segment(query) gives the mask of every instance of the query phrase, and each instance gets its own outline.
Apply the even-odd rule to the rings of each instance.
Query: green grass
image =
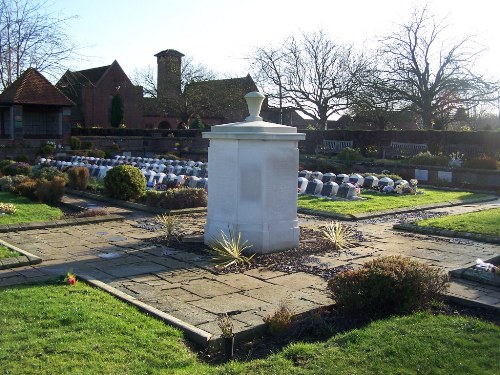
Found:
[[[463,214],[453,215],[437,218],[418,221],[416,224],[420,226],[433,227],[440,228],[438,229],[453,230],[463,232],[476,233],[495,236],[500,236],[500,208],[496,208],[482,211]]]
[[[0,290],[0,316],[2,331],[0,338],[0,365],[4,374],[137,374],[156,373],[166,370],[200,367],[195,355],[189,351],[183,341],[181,332],[151,318],[107,294],[79,282],[75,286],[56,284],[47,284],[35,286],[24,286]]]
[[[20,197],[8,192],[0,192],[0,203],[12,203],[16,206],[17,210],[16,214],[10,215],[11,214],[0,215],[0,225],[25,223],[30,222],[41,222],[59,219],[62,215],[62,211],[58,208],[52,207],[42,203],[32,201],[24,197]]]
[[[5,258],[15,257],[19,256],[19,253],[5,246],[1,245],[0,246],[0,259]]]
[[[409,195],[387,194],[364,190],[361,196],[367,200],[346,201],[326,199],[307,195],[301,195],[298,199],[298,207],[318,211],[330,213],[353,214],[367,213],[381,211],[387,211],[398,208],[411,208],[434,203],[441,203],[458,200],[466,201],[471,199],[484,198],[487,194],[458,191],[447,191],[429,188],[419,189],[425,194]]]
[[[500,327],[476,319],[423,313],[377,321],[365,327],[339,334],[324,342],[308,343],[296,343],[264,359],[247,362],[233,362],[220,366],[209,366],[198,361],[195,354],[187,348],[180,332],[140,312],[135,308],[80,282],[75,286],[56,283],[0,289],[0,317],[2,328],[0,339],[0,361],[3,373],[14,374],[38,373],[107,374],[177,373],[188,374],[321,374],[325,373],[346,374],[492,374],[500,372],[500,363],[496,360],[500,343]]]

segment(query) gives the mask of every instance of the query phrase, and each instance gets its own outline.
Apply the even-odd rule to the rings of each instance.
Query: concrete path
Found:
[[[125,215],[126,221],[21,231],[0,234],[1,239],[44,259],[41,264],[0,270],[0,287],[4,287],[64,275],[71,269],[78,275],[84,275],[100,281],[134,299],[172,316],[215,337],[221,334],[216,322],[217,314],[229,312],[232,316],[239,338],[257,333],[263,329],[263,318],[275,311],[281,301],[286,301],[296,314],[331,304],[331,300],[326,291],[326,282],[318,276],[302,273],[287,273],[262,269],[255,269],[239,274],[217,274],[209,270],[210,257],[176,250],[147,241],[159,234],[138,227],[138,221],[154,217],[146,213],[107,206],[111,212]],[[466,240],[429,236],[396,231],[391,228],[396,218],[383,217],[376,220],[348,223],[362,232],[365,239],[361,245],[351,249],[357,255],[344,255],[333,257],[317,257],[311,261],[326,266],[350,265],[357,268],[368,260],[384,255],[399,254],[412,257],[447,271],[470,266],[477,258],[488,259],[500,254],[500,246]],[[449,295],[478,304],[483,304],[500,310],[500,289],[470,282],[453,281]],[[184,232],[202,230],[206,214],[191,214],[179,217]],[[500,207],[500,200],[491,202],[437,209],[436,211],[450,213],[468,212],[493,207]],[[307,215],[299,215],[301,225],[315,227],[329,220]],[[90,203],[83,199],[66,197],[71,202]]]

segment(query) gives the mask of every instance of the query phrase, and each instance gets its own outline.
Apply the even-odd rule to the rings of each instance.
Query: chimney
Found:
[[[175,50],[167,49],[156,54],[158,71],[157,80],[157,94],[160,99],[172,98],[172,97],[176,98],[180,96],[181,92],[181,63],[183,54]]]

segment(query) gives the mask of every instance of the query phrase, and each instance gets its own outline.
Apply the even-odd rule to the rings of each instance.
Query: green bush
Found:
[[[37,200],[37,197],[35,193],[36,190],[38,185],[38,180],[30,178],[27,178],[16,184],[12,184],[11,187],[11,191],[16,194],[22,196],[26,197],[32,200]]]
[[[15,162],[10,164],[9,164],[4,167],[3,170],[4,175],[14,176],[17,175],[26,175],[26,176],[30,175],[32,168],[28,163],[22,162]]]
[[[327,172],[343,170],[344,167],[340,164],[331,159],[327,158],[319,157],[306,157],[301,159],[299,163],[299,170],[306,170]]]
[[[494,170],[498,169],[499,165],[497,161],[494,157],[483,154],[473,158],[469,159],[464,162],[464,167],[468,168],[477,169],[483,169]]]
[[[72,167],[67,170],[68,179],[68,183],[71,188],[81,190],[85,190],[88,185],[90,176],[88,168],[84,167]]]
[[[408,164],[416,166],[420,165],[433,166],[448,166],[449,160],[450,162],[450,157],[442,154],[438,155],[433,155],[428,151],[424,151],[426,152],[421,152],[414,156],[408,159]]]
[[[365,159],[362,155],[359,150],[348,147],[343,149],[339,154],[338,152],[337,158],[338,160],[355,161],[359,161]]]
[[[43,165],[37,165],[32,168],[31,177],[35,178],[36,179],[42,179],[51,180],[55,177],[59,177],[63,178],[67,183],[68,181],[68,177],[66,173],[59,170],[56,167]]]
[[[30,178],[28,176],[20,175],[18,176],[5,176],[0,178],[0,190],[4,192],[8,192],[9,191],[14,192],[16,186],[25,180]]]
[[[56,147],[55,143],[51,143],[47,143],[46,144],[41,146],[39,152],[41,156],[46,158],[47,157],[54,155],[55,151],[56,151]]]
[[[81,145],[81,141],[78,137],[72,136],[70,139],[70,146],[72,150],[77,150],[81,149],[82,143]]]
[[[104,179],[104,187],[107,194],[114,198],[126,200],[133,199],[137,199],[144,195],[146,191],[146,181],[144,176],[139,169],[129,165],[119,165],[109,170]]]
[[[343,313],[358,317],[373,318],[395,314],[405,314],[424,309],[430,306],[433,301],[441,298],[447,287],[448,276],[440,271],[425,264],[399,256],[390,256],[376,259],[364,264],[362,268],[338,274],[328,282],[328,287],[338,307]]]
[[[5,175],[4,168],[11,164],[15,163],[15,161],[14,160],[6,159],[1,161],[0,162],[0,172],[4,173]]]
[[[39,180],[35,191],[35,196],[42,202],[50,205],[54,205],[60,202],[63,195],[64,195],[65,185],[66,183],[64,179],[60,177],[55,177],[50,181],[43,179]]]
[[[194,188],[183,188],[179,189],[169,189],[165,191],[147,191],[145,197],[146,205],[153,207],[157,207],[169,209],[178,209],[200,207],[206,207],[207,203],[207,194],[204,189]]]
[[[101,158],[105,158],[106,156],[106,152],[102,150],[96,149],[92,149],[87,152],[87,156],[92,157]]]

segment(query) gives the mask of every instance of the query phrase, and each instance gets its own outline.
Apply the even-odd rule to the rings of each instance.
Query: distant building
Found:
[[[55,85],[76,104],[71,113],[71,121],[72,125],[80,124],[86,127],[110,127],[110,122],[111,102],[114,95],[118,95],[122,98],[124,124],[129,127],[139,127],[142,122],[143,112],[141,103],[143,98],[141,86],[134,86],[117,61],[115,61],[110,65],[86,70],[76,71],[67,71]]]
[[[181,71],[183,54],[173,49],[167,49],[156,54],[157,62],[157,98],[143,97],[143,87],[134,85],[116,61],[107,66],[73,72],[69,70],[62,76],[56,86],[77,105],[71,111],[71,125],[79,124],[85,127],[110,127],[110,117],[111,101],[114,95],[121,95],[124,112],[124,123],[127,128],[172,129],[188,126],[199,117],[204,124],[213,125],[244,120],[248,113],[244,95],[258,89],[250,75],[244,77],[193,82],[187,85],[182,93]],[[268,107],[265,101],[262,113],[266,121],[279,122],[279,111]],[[294,112],[287,111],[283,117],[285,123],[300,127],[302,118]]]
[[[34,68],[29,68],[14,82],[0,94],[0,138],[13,140],[32,139],[69,140],[70,134],[70,113],[74,103]]]

